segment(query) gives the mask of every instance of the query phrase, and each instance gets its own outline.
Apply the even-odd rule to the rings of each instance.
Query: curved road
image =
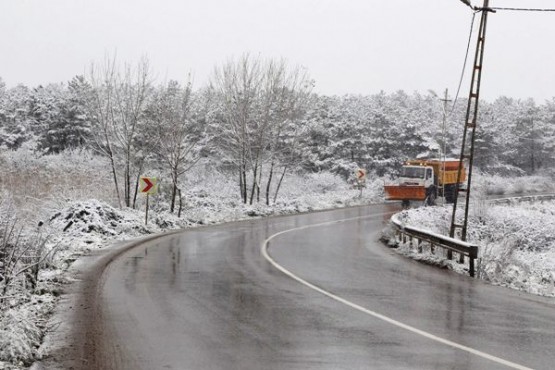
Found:
[[[394,203],[292,216],[263,219],[195,229],[155,238],[105,257],[89,271],[74,336],[73,356],[66,354],[66,367],[80,369],[454,369],[553,368],[555,360],[555,307],[553,301],[485,284],[476,280],[415,262],[398,255],[378,241],[383,225],[398,208]]]

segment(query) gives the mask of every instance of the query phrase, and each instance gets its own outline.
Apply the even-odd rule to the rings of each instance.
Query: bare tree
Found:
[[[268,126],[269,134],[268,156],[270,164],[270,168],[266,186],[266,204],[270,205],[270,192],[276,169],[281,166],[281,173],[274,194],[273,201],[275,202],[285,175],[293,163],[297,162],[300,157],[297,152],[298,144],[298,136],[301,129],[299,124],[300,120],[305,114],[313,83],[309,78],[305,70],[298,67],[288,71],[286,63],[282,60],[277,63],[273,62],[268,71],[268,77],[269,85],[266,93],[273,97],[266,99],[267,103],[266,109],[271,113],[267,116],[271,122]]]
[[[93,123],[95,132],[92,136],[92,147],[99,153],[109,160],[115,188],[120,208],[124,203],[128,208],[132,205],[131,201],[133,188],[137,191],[138,170],[142,165],[145,156],[137,156],[140,151],[140,146],[137,139],[144,128],[145,119],[143,115],[148,95],[151,88],[149,60],[143,57],[135,68],[127,64],[120,68],[115,59],[107,57],[99,68],[92,63],[89,73],[89,82],[92,88],[92,95],[87,102],[87,108]],[[122,179],[123,185],[123,200],[120,181]],[[132,180],[136,182],[132,188]]]
[[[282,149],[281,141],[285,132],[285,126],[295,124],[303,111],[312,83],[305,71],[298,67],[290,69],[284,60],[274,60],[262,61],[247,55],[242,56],[237,62],[233,60],[216,69],[211,87],[221,103],[220,132],[219,145],[227,155],[228,160],[234,164],[238,173],[240,191],[243,202],[252,204],[255,199],[259,201],[263,179],[267,176],[266,193],[266,203],[270,203],[269,193],[275,169],[281,157],[279,153]],[[264,166],[270,164],[268,174],[264,174]]]
[[[252,60],[248,55],[244,55],[238,62],[230,61],[215,70],[212,87],[220,99],[222,112],[222,124],[220,134],[220,144],[228,154],[228,158],[237,168],[241,197],[244,203],[248,202],[247,179],[248,162],[251,151],[249,139],[252,135],[251,130],[254,119],[256,99],[260,88],[261,81],[260,64],[259,60]]]
[[[181,194],[179,187],[179,177],[194,166],[200,157],[200,152],[207,140],[204,127],[204,120],[194,112],[194,103],[190,78],[185,87],[181,87],[176,81],[171,81],[157,93],[149,108],[149,117],[155,131],[157,145],[155,150],[168,168],[172,182],[170,211],[174,212],[177,194]]]

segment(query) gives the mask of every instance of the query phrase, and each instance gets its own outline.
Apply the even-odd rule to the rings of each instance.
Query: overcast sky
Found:
[[[189,70],[194,74],[195,86],[199,87],[207,82],[215,66],[246,52],[265,57],[285,57],[291,65],[305,66],[316,83],[316,92],[330,94],[393,92],[397,90],[426,92],[430,89],[440,93],[447,87],[453,95],[457,87],[466,48],[472,11],[458,0],[137,0],[0,0],[0,76],[10,87],[20,83],[32,86],[54,82],[65,82],[78,74],[83,74],[90,62],[102,60],[105,54],[117,51],[119,61],[136,62],[143,55],[147,55],[160,80],[173,79],[184,81]],[[481,97],[491,100],[502,95],[520,98],[533,97],[540,103],[555,96],[555,12],[500,12],[489,16]],[[554,0],[491,0],[491,6],[549,7],[555,8]],[[469,78],[468,71],[461,95],[468,95]],[[474,5],[482,4],[482,0],[471,0]],[[476,45],[472,42],[470,62]],[[479,20],[476,16],[476,33]]]

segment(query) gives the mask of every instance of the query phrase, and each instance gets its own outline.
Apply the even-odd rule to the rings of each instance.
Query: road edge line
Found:
[[[530,370],[532,369],[512,362],[463,345],[434,335],[425,331],[403,323],[349,301],[311,283],[296,275],[279,264],[271,257],[268,251],[269,247],[269,242],[273,239],[281,235],[292,232],[310,228],[351,221],[359,219],[379,217],[389,214],[391,212],[356,217],[302,226],[286,230],[273,234],[264,241],[261,247],[261,254],[270,264],[287,276],[315,291],[352,308],[398,327],[451,347],[467,352],[508,367],[521,370]]]

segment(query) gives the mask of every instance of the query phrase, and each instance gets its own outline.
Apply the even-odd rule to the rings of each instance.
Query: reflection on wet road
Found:
[[[481,283],[472,279],[411,261],[399,256],[378,242],[380,232],[390,213],[397,210],[394,205],[379,205],[295,216],[272,218],[192,230],[146,243],[125,253],[111,264],[103,277],[99,301],[103,323],[98,340],[95,363],[106,369],[414,369],[492,369],[506,366],[432,340],[363,313],[304,286],[279,271],[261,256],[260,247],[271,235],[290,229],[335,220],[357,218],[348,221],[295,230],[275,237],[270,242],[270,255],[282,266],[304,280],[364,308],[445,339],[531,368],[550,368],[555,357],[555,306],[549,301]]]

